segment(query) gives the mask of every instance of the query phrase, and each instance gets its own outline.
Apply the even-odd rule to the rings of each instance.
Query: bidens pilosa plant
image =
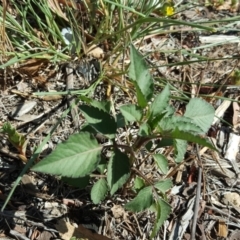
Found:
[[[156,152],[152,146],[153,141],[157,139],[160,141],[155,149],[166,146],[173,145],[175,152],[175,160],[178,164],[184,157],[187,146],[187,142],[193,142],[211,148],[213,148],[206,138],[202,137],[207,131],[213,121],[214,113],[214,109],[210,104],[199,98],[192,98],[186,106],[186,110],[183,116],[176,116],[174,107],[170,105],[170,86],[166,85],[162,92],[154,96],[154,83],[148,68],[141,54],[131,45],[129,73],[129,77],[136,90],[137,104],[127,104],[120,107],[119,112],[115,119],[111,114],[111,107],[109,102],[100,102],[93,100],[89,100],[87,104],[81,104],[80,109],[87,123],[87,125],[80,132],[69,137],[67,141],[58,145],[55,151],[35,165],[31,170],[62,176],[63,180],[77,183],[83,187],[87,185],[91,177],[95,177],[96,181],[91,190],[91,198],[93,203],[97,204],[103,200],[108,194],[113,195],[121,188],[127,188],[132,187],[136,194],[135,198],[124,205],[127,210],[135,212],[142,211],[149,209],[156,212],[156,220],[152,235],[155,236],[160,227],[170,214],[171,210],[170,206],[167,201],[167,197],[166,192],[171,188],[172,184],[171,179],[148,180],[140,170],[139,166],[146,157],[154,159],[159,171],[163,174],[167,174],[168,170],[168,162],[165,156]],[[130,135],[126,135],[125,144],[118,142],[118,137],[119,129],[123,129]],[[100,144],[96,137],[98,133],[109,140],[107,144]],[[138,127],[136,137],[132,134],[133,125]],[[106,152],[111,152],[111,156],[108,158],[101,153]],[[140,156],[144,153],[144,157]]]

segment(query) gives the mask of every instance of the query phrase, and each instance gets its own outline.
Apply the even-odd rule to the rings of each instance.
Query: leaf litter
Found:
[[[231,143],[231,135],[239,140],[239,107],[235,102],[231,102],[219,115],[217,109],[216,116],[234,125],[234,133],[230,127],[216,120],[209,135],[222,154],[214,153],[209,150],[200,152],[202,167],[198,162],[192,145],[188,145],[188,152],[179,168],[174,161],[171,147],[159,148],[158,154],[163,154],[168,160],[169,168],[167,176],[171,176],[174,186],[168,195],[172,209],[172,213],[155,239],[190,239],[191,233],[191,223],[193,216],[197,215],[198,219],[194,239],[219,238],[233,239],[239,232],[239,207],[237,203],[239,196],[239,144]],[[9,236],[30,239],[56,239],[60,237],[68,239],[73,236],[77,237],[76,231],[80,231],[80,236],[89,239],[149,239],[149,234],[153,228],[154,216],[149,210],[141,213],[131,213],[122,208],[123,204],[133,199],[134,195],[131,191],[119,192],[115,198],[110,198],[97,205],[90,203],[89,189],[73,188],[60,181],[59,177],[48,176],[43,174],[30,172],[22,180],[3,214],[8,223],[12,226],[11,230],[1,221],[2,236]],[[229,97],[238,101],[239,88],[235,88],[232,93],[226,86],[232,86],[231,73],[240,67],[238,58],[239,52],[239,32],[235,31],[216,33],[206,36],[204,31],[200,33],[191,31],[191,27],[175,27],[173,33],[162,35],[151,35],[139,42],[134,42],[144,55],[149,55],[146,59],[149,65],[153,67],[151,71],[157,88],[161,89],[163,83],[169,80],[174,85],[176,97],[180,88],[186,95],[195,96],[200,94],[205,99],[210,100],[215,109],[222,105],[218,97]],[[62,98],[49,101],[38,98],[29,112],[32,116],[37,115],[30,122],[13,119],[9,114],[23,101],[32,101],[34,92],[41,91],[46,93],[50,89],[57,91],[65,91],[66,84],[60,65],[56,66],[47,61],[32,58],[18,65],[8,66],[7,71],[0,69],[1,96],[0,101],[0,123],[1,127],[8,120],[17,131],[26,136],[28,141],[26,156],[31,156],[44,137],[49,133],[59,117],[65,109]],[[0,159],[1,181],[1,199],[5,200],[24,163],[13,158],[11,153],[17,153],[7,140],[6,135],[2,135]],[[121,79],[113,77],[109,82],[99,84],[91,97],[100,100],[105,100],[108,86],[112,86],[109,96],[113,99],[116,104],[117,108],[127,103],[136,103],[135,97],[131,92],[132,86],[126,82],[125,86],[128,91],[122,91],[120,85]],[[235,14],[230,4],[216,6],[216,11],[201,5],[194,9],[190,9],[177,14],[176,19],[190,21],[219,19]],[[36,162],[49,155],[57,145],[67,139],[75,132],[72,119],[70,115],[63,120],[42,150]],[[153,159],[144,160],[141,156],[140,168],[147,178],[154,181],[164,178],[165,174],[158,172]],[[197,188],[202,187],[196,183],[199,166],[203,168],[203,189],[200,201],[200,210],[195,213],[193,207]],[[68,21],[67,16],[57,1],[48,1],[54,13]],[[126,59],[122,56],[123,61],[119,61],[107,74],[114,76],[114,72],[122,68],[121,63],[128,64],[130,56]],[[92,48],[88,48],[91,53],[102,58],[103,51],[96,46],[94,53]],[[66,198],[76,201],[81,201],[82,205],[74,204],[70,207],[66,202]],[[184,103],[177,105],[179,114],[186,111]],[[79,76],[74,73],[75,89],[79,87]],[[238,30],[240,26],[237,21],[233,27]],[[10,90],[19,90],[23,95],[14,93]],[[121,142],[126,133],[122,130]],[[80,118],[80,125],[84,124],[84,120]],[[202,58],[209,61],[195,61]],[[221,144],[217,143],[221,134]],[[233,152],[230,147],[235,147]],[[133,130],[132,135],[137,134]],[[19,86],[24,83],[24,87]]]

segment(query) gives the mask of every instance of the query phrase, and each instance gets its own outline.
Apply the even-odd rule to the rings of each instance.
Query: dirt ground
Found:
[[[220,122],[217,117],[207,135],[219,149],[218,153],[205,148],[197,149],[192,145],[188,145],[188,151],[182,164],[177,165],[174,161],[171,147],[161,149],[161,153],[168,157],[170,169],[167,177],[171,178],[174,185],[167,195],[172,208],[172,213],[155,239],[230,239],[228,240],[240,239],[240,223],[239,146],[240,141],[239,114],[239,87],[232,77],[232,73],[240,69],[240,20],[233,22],[218,23],[213,27],[222,27],[222,31],[212,33],[204,31],[193,32],[190,27],[173,27],[173,33],[147,36],[143,41],[134,43],[142,53],[148,55],[147,60],[154,78],[156,92],[168,81],[177,89],[172,94],[178,96],[178,90],[189,96],[200,96],[213,105],[217,116],[224,119],[226,123]],[[57,239],[70,239],[74,236],[78,239],[102,240],[107,239],[141,240],[149,238],[156,216],[150,211],[135,214],[124,210],[123,205],[133,197],[120,191],[112,197],[107,197],[100,205],[94,205],[90,198],[91,185],[84,189],[69,186],[61,181],[59,177],[42,174],[30,171],[23,175],[21,181],[5,209],[1,212],[0,231],[0,239],[36,239],[40,240]],[[73,86],[69,88],[63,66],[54,66],[47,61],[31,59],[18,66],[11,66],[5,69],[0,69],[0,83],[1,87],[0,104],[0,126],[7,121],[28,139],[26,154],[27,159],[31,155],[51,130],[68,106],[69,98],[58,95],[37,97],[32,93],[42,91],[64,91],[68,89],[86,89],[92,84],[84,82],[75,70],[72,74],[72,82]],[[26,163],[19,157],[19,153],[9,142],[4,135],[0,135],[0,202],[2,206]],[[72,111],[62,120],[49,139],[39,157],[38,162],[53,151],[59,143],[63,142],[83,124],[84,120],[79,112],[74,113],[79,117],[77,122],[73,120]],[[91,97],[97,100],[114,100],[117,109],[123,104],[136,101],[134,94],[118,89],[120,79],[116,78],[109,82],[100,82],[95,90],[91,92]],[[228,7],[216,8],[200,6],[176,14],[175,19],[191,22],[226,18],[239,15],[238,11],[231,11]],[[148,160],[140,168],[150,180],[159,175],[153,161]],[[184,111],[183,102],[171,100],[180,113]],[[190,236],[193,232],[192,227],[194,221],[197,221],[194,238]],[[103,60],[99,60],[104,68],[108,68]],[[193,207],[198,197],[198,209]],[[204,61],[198,61],[196,55],[201,56]],[[129,56],[125,55],[125,61],[129,63]],[[80,61],[81,66],[88,67]],[[103,143],[107,140],[99,139]],[[199,180],[199,173],[203,177]],[[232,99],[235,103],[227,100]]]

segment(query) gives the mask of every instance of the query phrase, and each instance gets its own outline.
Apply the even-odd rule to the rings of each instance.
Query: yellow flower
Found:
[[[161,11],[164,16],[170,16],[174,14],[175,12],[175,10],[172,2],[171,1],[167,1],[166,4],[165,2],[161,8]]]
[[[171,6],[167,6],[166,9],[166,16],[170,16],[174,14],[175,13],[174,9],[175,8]]]

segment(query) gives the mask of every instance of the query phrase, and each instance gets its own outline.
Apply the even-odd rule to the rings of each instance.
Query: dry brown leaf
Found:
[[[18,232],[23,235],[25,235],[27,231],[26,227],[25,227],[21,225],[16,224],[14,227],[14,230]]]
[[[86,240],[112,240],[109,238],[93,232],[85,228],[81,225],[78,226],[78,228],[76,228],[68,222],[67,223],[64,219],[60,219],[57,224],[55,224],[56,229],[59,231],[60,235],[63,240],[68,240],[72,238],[70,237],[82,238],[86,238]]]
[[[24,115],[25,114],[30,112],[37,104],[37,102],[35,101],[25,101],[19,104],[15,107],[13,109],[10,114],[12,118],[16,117],[19,117]]]
[[[48,79],[44,76],[39,75],[39,76],[34,77],[35,83],[39,85],[44,86],[46,84],[47,80]]]
[[[226,192],[224,195],[222,200],[224,204],[232,206],[234,209],[240,213],[240,195],[238,193],[234,192]]]
[[[125,220],[123,221],[128,221],[128,214],[125,210],[121,205],[114,205],[111,209],[112,212],[115,219],[122,218]]]
[[[31,236],[31,239],[39,239],[39,237],[41,234],[41,233],[38,229],[34,229]],[[46,238],[45,238],[46,240],[48,239]],[[49,239],[50,239],[50,238],[49,237]]]
[[[65,6],[71,7],[75,9],[76,10],[77,9],[76,2],[73,0],[57,0],[59,4],[60,3],[63,4]]]
[[[102,59],[104,58],[104,54],[103,50],[99,47],[93,44],[92,46],[91,44],[91,46],[87,48],[87,53],[85,53],[89,56],[91,56],[98,59]]]
[[[42,48],[43,47],[48,47],[49,45],[48,40],[47,42],[45,34],[37,29],[34,29],[34,31],[37,36],[41,41]]]
[[[111,210],[113,214],[114,218],[116,218],[116,219],[124,216],[125,212],[125,211],[121,205],[114,205],[111,209]]]
[[[216,0],[214,1],[213,1],[218,11],[225,10],[229,10],[233,12],[237,11],[238,7],[238,4],[232,4],[233,1],[231,0],[227,0],[223,1],[223,4],[222,1]]]
[[[34,59],[29,59],[24,62],[24,63],[20,65],[19,70],[21,73],[26,74],[29,76],[33,76],[36,75],[39,70],[42,66],[48,62],[48,60],[46,59],[40,59],[32,58]]]
[[[83,204],[84,203],[79,200],[73,199],[69,199],[65,198],[62,200],[63,204],[67,205],[65,206],[73,207],[71,206],[79,207],[83,205]]]
[[[56,229],[58,230],[60,235],[63,240],[68,240],[72,238],[70,237],[72,237],[75,230],[75,227],[71,224],[70,223],[65,221],[64,219],[60,219],[57,223],[58,224],[55,224]],[[82,236],[74,235],[76,237],[80,237]]]
[[[42,240],[49,240],[54,238],[53,234],[51,232],[47,231],[44,230],[40,235],[40,236],[37,237],[39,238],[35,238],[33,239]]]
[[[24,174],[21,180],[23,188],[29,192],[32,191],[30,192],[35,193],[40,192],[38,188],[37,189],[35,182],[34,184],[34,180],[33,177],[28,175],[29,174]]]
[[[29,86],[26,82],[20,81],[16,86],[17,90],[20,91],[28,91],[26,90],[30,91],[31,90],[27,88],[29,88]]]
[[[36,114],[25,114],[22,116],[13,118],[24,123],[30,122],[39,118],[44,114],[34,115]]]

